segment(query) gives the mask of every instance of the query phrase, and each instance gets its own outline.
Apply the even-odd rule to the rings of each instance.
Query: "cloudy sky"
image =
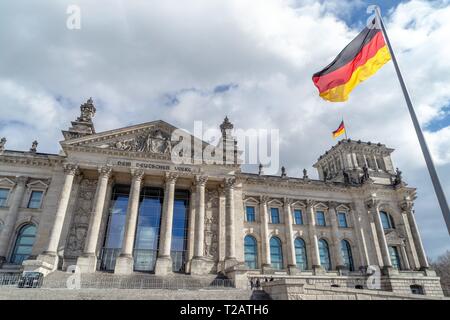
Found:
[[[350,138],[383,143],[396,149],[393,156],[394,164],[402,170],[409,185],[419,187],[416,211],[427,253],[433,258],[450,248],[450,241],[401,92],[392,63],[385,66],[377,75],[355,90],[348,103],[330,104],[320,99],[311,81],[311,75],[329,63],[334,57],[362,28],[367,18],[366,9],[369,1],[255,0],[188,0],[140,1],[136,0],[66,1],[5,0],[0,2],[0,135],[8,138],[7,149],[28,150],[33,140],[38,139],[40,152],[58,152],[61,133],[79,113],[79,105],[92,95],[97,107],[95,122],[97,132],[158,119],[162,119],[179,127],[192,130],[194,120],[203,120],[206,127],[217,127],[226,114],[240,128],[271,128],[280,130],[281,146],[281,164],[286,166],[289,176],[300,176],[302,168],[308,168],[312,177],[317,177],[311,166],[320,155],[335,143],[330,134],[345,116]],[[450,36],[450,0],[385,1],[377,1],[382,7],[391,39],[395,48],[447,195],[450,195]],[[67,6],[76,3],[81,9],[81,30],[71,30],[66,27]]]

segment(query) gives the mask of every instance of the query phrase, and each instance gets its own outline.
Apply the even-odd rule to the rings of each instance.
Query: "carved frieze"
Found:
[[[212,259],[216,259],[218,254],[218,245],[219,223],[219,194],[217,190],[209,190],[206,194],[206,202],[205,219],[204,248],[204,252],[205,256]]]
[[[80,255],[83,251],[91,214],[97,185],[97,180],[93,180],[83,179],[80,184],[78,195],[75,206],[65,250],[65,257],[75,257]]]
[[[170,134],[166,133],[159,129],[150,129],[133,137],[126,139],[113,141],[106,144],[103,144],[97,147],[104,149],[110,149],[122,151],[129,151],[134,152],[149,153],[170,155],[173,146],[171,139]]]

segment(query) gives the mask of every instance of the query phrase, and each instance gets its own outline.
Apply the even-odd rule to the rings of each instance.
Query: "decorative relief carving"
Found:
[[[77,175],[79,173],[78,166],[78,165],[71,163],[67,163],[63,165],[64,171],[64,172],[69,175]]]
[[[206,193],[205,223],[204,244],[204,252],[205,256],[216,260],[218,253],[218,244],[219,222],[219,204],[220,206],[219,194],[217,190],[211,190]]]
[[[82,254],[87,233],[94,200],[94,198],[97,186],[97,180],[93,180],[83,179],[80,184],[78,195],[76,202],[68,237],[65,252],[65,257],[75,257]]]
[[[166,133],[159,129],[150,129],[138,135],[129,139],[115,141],[99,146],[99,148],[107,149],[111,149],[123,151],[127,151],[148,153],[165,154],[170,155],[173,145],[170,135]]]

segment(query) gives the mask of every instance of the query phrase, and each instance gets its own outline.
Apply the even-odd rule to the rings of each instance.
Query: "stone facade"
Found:
[[[355,284],[350,280],[362,279],[369,266],[380,267],[384,291],[408,293],[414,285],[422,288],[427,295],[442,296],[439,280],[429,266],[414,215],[415,189],[407,186],[399,170],[395,170],[390,157],[393,150],[381,144],[344,140],[320,157],[314,166],[318,171],[320,180],[311,180],[305,171],[302,178],[287,177],[285,170],[280,177],[242,172],[236,143],[230,133],[233,127],[227,117],[221,127],[223,139],[210,155],[195,151],[195,145],[202,151],[211,145],[190,136],[194,150],[179,149],[181,138],[173,139],[176,128],[161,120],[96,134],[92,119],[96,111],[91,98],[81,108],[81,114],[63,134],[62,151],[58,155],[41,153],[35,148],[26,152],[9,150],[3,138],[0,150],[0,188],[6,197],[0,200],[0,271],[37,270],[47,274],[74,264],[89,273],[107,271],[122,274],[134,273],[138,261],[156,275],[167,275],[174,271],[197,275],[225,273],[244,286],[250,277],[271,276],[294,279],[298,277],[312,281],[324,280],[327,285],[334,281]],[[157,232],[157,247],[147,251],[136,246],[142,212],[143,194],[146,187],[163,195],[156,228]],[[174,237],[180,203],[185,204],[186,217],[184,235],[180,249],[174,249]],[[115,216],[116,186],[125,186],[127,190],[127,203],[122,216]],[[106,240],[116,219],[122,219],[118,246],[108,248]],[[28,224],[37,228],[30,248],[23,244],[19,251],[21,233]],[[244,239],[250,235],[257,245],[251,253],[253,263],[246,257]],[[281,243],[279,254],[275,256],[272,237]],[[174,153],[185,161],[180,165],[173,162]],[[247,207],[253,208],[254,219],[247,216]],[[218,163],[217,154],[232,162]],[[296,248],[297,238],[305,244],[303,249]]]

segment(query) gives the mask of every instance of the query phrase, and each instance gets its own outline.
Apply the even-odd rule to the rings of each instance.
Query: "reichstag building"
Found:
[[[7,137],[0,140],[0,272],[40,271],[47,276],[75,265],[84,273],[96,274],[107,273],[122,275],[149,273],[161,276],[184,273],[186,277],[221,274],[235,280],[236,286],[244,286],[253,278],[302,279],[306,282],[366,287],[367,269],[380,269],[380,290],[403,293],[419,293],[432,296],[443,296],[439,279],[429,266],[414,213],[415,189],[407,186],[399,170],[395,168],[391,160],[392,149],[380,144],[345,139],[323,154],[314,165],[318,172],[319,180],[309,179],[306,170],[301,178],[288,177],[284,169],[279,176],[242,172],[236,143],[231,134],[234,125],[226,118],[220,126],[223,136],[218,148],[223,158],[233,159],[224,163],[210,161],[193,149],[206,149],[209,144],[191,136],[174,138],[175,127],[161,120],[103,132],[96,132],[93,121],[96,109],[90,98],[81,107],[80,116],[64,131],[60,154],[38,153],[36,141],[27,151],[8,150]],[[193,148],[176,150],[178,143],[187,138],[191,139]],[[186,161],[173,162],[174,155]]]

